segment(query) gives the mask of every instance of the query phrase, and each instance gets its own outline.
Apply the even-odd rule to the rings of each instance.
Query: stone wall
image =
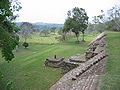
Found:
[[[52,90],[97,90],[96,85],[97,87],[98,82],[97,81],[97,77],[104,71],[106,56],[107,58],[106,51],[106,47],[107,45],[105,39],[105,35],[106,34],[102,33],[89,44],[89,48],[88,48],[86,53],[81,56],[83,60],[81,61],[83,62],[78,62],[82,60],[81,59],[80,57],[78,58],[79,54],[76,58],[75,56],[75,61],[73,57],[71,62],[71,59],[64,60],[63,64],[65,65],[61,66],[63,70],[66,74],[57,82],[49,89]],[[71,68],[71,66],[73,63],[73,68]],[[65,67],[69,66],[69,68],[69,69]],[[69,65],[68,64],[69,62]],[[74,66],[75,65],[77,66]]]
[[[63,60],[63,61],[60,65],[62,75],[63,74],[64,74],[75,68],[76,68],[86,61],[85,56],[85,54],[79,55],[81,54],[77,54],[77,55],[69,57],[68,59]]]

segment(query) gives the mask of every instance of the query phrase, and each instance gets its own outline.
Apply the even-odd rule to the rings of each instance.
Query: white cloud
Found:
[[[60,23],[64,23],[65,19],[67,16],[66,14],[68,10],[70,10],[75,7],[84,8],[85,8],[87,12],[89,17],[90,17],[100,14],[100,10],[106,10],[110,8],[116,4],[118,4],[119,1],[120,3],[120,1],[116,0],[19,0],[22,4],[21,3],[22,8],[19,13],[19,19],[18,17],[17,21],[21,21],[36,22],[43,22]]]

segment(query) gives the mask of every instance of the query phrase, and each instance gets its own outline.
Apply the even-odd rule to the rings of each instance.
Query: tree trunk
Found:
[[[63,33],[63,40],[66,40],[66,33]]]
[[[77,33],[76,35],[78,43],[79,41],[78,37],[79,39],[79,34]]]
[[[82,41],[84,42],[85,41],[84,38],[84,32],[82,32],[83,36]]]
[[[94,26],[94,30],[96,30],[96,23]]]

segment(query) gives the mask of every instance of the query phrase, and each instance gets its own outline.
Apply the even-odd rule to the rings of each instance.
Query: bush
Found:
[[[3,75],[0,71],[0,81],[3,77]]]
[[[26,42],[25,41],[22,45],[26,48],[30,45]]]

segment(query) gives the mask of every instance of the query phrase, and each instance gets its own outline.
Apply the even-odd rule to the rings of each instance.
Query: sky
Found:
[[[17,1],[21,2],[22,9],[18,12],[19,16],[16,20],[18,22],[40,22],[53,23],[57,23],[62,24],[64,23],[66,18],[67,18],[67,14],[68,10],[73,10],[71,9],[75,7],[84,8],[86,11],[88,16],[91,18],[94,16],[99,15],[101,10],[104,10],[105,11],[116,5],[120,4],[120,0],[19,0]]]

